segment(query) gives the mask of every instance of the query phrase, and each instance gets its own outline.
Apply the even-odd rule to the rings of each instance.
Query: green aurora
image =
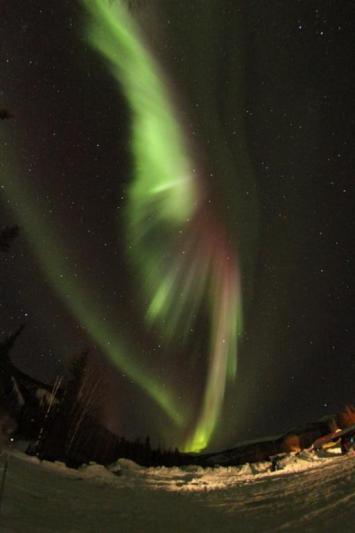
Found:
[[[178,117],[161,70],[151,54],[139,29],[122,1],[111,4],[104,0],[85,0],[84,3],[91,15],[87,34],[90,42],[106,59],[113,75],[124,92],[132,113],[132,151],[135,163],[135,174],[132,182],[127,213],[127,225],[133,263],[139,269],[146,293],[150,301],[147,312],[147,323],[155,322],[167,336],[171,337],[189,329],[205,297],[209,299],[211,334],[208,373],[201,409],[193,430],[184,446],[187,451],[206,448],[215,428],[222,405],[227,380],[236,377],[236,339],[241,330],[241,295],[238,265],[217,224],[211,222],[199,176],[194,165],[194,160],[184,143],[186,136]]]
[[[38,200],[34,201],[34,189],[21,179],[21,170],[16,167],[16,150],[22,144],[19,139],[11,145],[2,144],[1,175],[5,193],[27,235],[46,277],[64,304],[86,330],[103,353],[154,401],[169,418],[180,436],[180,447],[187,451],[201,450],[207,447],[220,419],[227,383],[235,383],[237,368],[236,348],[242,325],[241,280],[238,257],[216,213],[209,206],[207,192],[195,145],[193,150],[174,101],[166,76],[144,38],[144,34],[122,1],[94,0],[81,0],[87,11],[86,36],[93,47],[105,58],[120,90],[124,93],[131,112],[131,147],[135,168],[130,187],[128,204],[126,210],[127,252],[130,256],[133,268],[138,272],[148,303],[145,317],[147,329],[158,328],[167,341],[166,351],[169,358],[169,341],[186,336],[199,318],[201,307],[207,311],[210,329],[209,352],[206,360],[207,372],[204,390],[197,413],[180,401],[184,394],[168,384],[162,384],[137,355],[116,324],[105,322],[100,318],[105,314],[98,306],[94,294],[83,280],[79,282],[64,259],[65,242],[59,242],[55,229],[48,224],[44,227]],[[212,156],[219,148],[230,178],[239,167],[247,183],[250,172],[241,135],[238,148],[240,154],[238,165],[223,144],[216,143]],[[221,128],[211,115],[208,127],[216,138],[221,135]],[[209,24],[218,4],[211,2],[205,18]],[[213,104],[206,91],[206,106]],[[237,232],[243,246],[242,229]],[[193,118],[198,123],[200,118],[197,113]]]

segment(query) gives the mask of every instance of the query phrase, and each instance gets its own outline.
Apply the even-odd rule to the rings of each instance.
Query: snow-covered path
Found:
[[[165,533],[172,532],[220,532],[317,531],[321,532],[334,531],[342,533],[355,531],[355,456],[341,457],[312,461],[300,460],[279,473],[251,473],[250,467],[203,469],[194,466],[183,470],[176,468],[140,468],[123,460],[121,464],[121,475],[117,476],[98,465],[89,466],[80,471],[70,470],[61,465],[44,462],[40,463],[19,453],[11,453],[0,519],[0,531],[5,533],[78,532],[104,533],[109,532]],[[4,459],[2,455],[0,471],[1,476]]]

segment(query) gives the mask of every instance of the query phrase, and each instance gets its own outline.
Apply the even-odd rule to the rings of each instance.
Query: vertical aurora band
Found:
[[[131,183],[127,211],[127,236],[133,261],[141,276],[148,302],[146,318],[148,324],[154,323],[170,338],[183,335],[188,331],[202,304],[208,305],[211,334],[207,377],[201,407],[190,435],[184,445],[185,450],[198,450],[206,447],[215,428],[221,408],[228,378],[234,379],[236,374],[236,353],[237,337],[241,330],[241,308],[240,277],[237,259],[224,236],[223,230],[206,205],[203,180],[194,169],[194,162],[185,143],[186,137],[162,71],[149,49],[139,28],[122,0],[82,0],[90,16],[87,33],[90,43],[107,60],[114,77],[123,90],[132,113],[132,149],[135,165],[134,177]]]

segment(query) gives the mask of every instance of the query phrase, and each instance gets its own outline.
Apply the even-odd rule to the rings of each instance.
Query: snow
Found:
[[[355,455],[341,456],[339,449],[322,457],[306,452],[285,458],[283,471],[271,472],[271,464],[266,462],[238,467],[203,468],[197,465],[180,468],[145,468],[123,458],[109,468],[93,463],[76,470],[70,469],[61,463],[41,462],[18,451],[5,452],[8,458],[8,470],[0,517],[0,531],[5,533],[78,532],[106,533],[111,532],[175,532],[322,531],[334,530],[343,533],[354,531],[355,517]],[[0,477],[5,463],[4,452],[0,459]]]

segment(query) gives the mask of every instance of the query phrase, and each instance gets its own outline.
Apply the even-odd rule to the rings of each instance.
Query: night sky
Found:
[[[244,328],[238,342],[238,371],[234,385],[227,385],[225,400],[209,448],[227,447],[243,440],[270,435],[336,411],[355,400],[354,279],[354,94],[355,75],[353,66],[355,5],[352,1],[242,0],[147,0],[132,8],[131,15],[140,21],[151,52],[161,66],[203,186],[207,214],[200,225],[209,231],[209,219],[218,220],[217,248],[221,235],[240,262]],[[178,324],[171,340],[167,341],[168,322],[160,329],[143,321],[148,299],[142,290],[141,273],[130,260],[130,248],[134,246],[126,227],[129,188],[135,169],[131,151],[132,115],[125,91],[118,85],[100,54],[88,42],[85,35],[87,16],[79,1],[14,0],[0,3],[0,108],[10,109],[15,118],[1,122],[0,225],[19,224],[22,231],[8,254],[1,255],[0,288],[0,331],[4,336],[25,321],[27,325],[12,353],[13,361],[24,371],[48,381],[64,371],[70,356],[89,346],[102,383],[102,420],[112,429],[129,437],[151,435],[154,441],[179,446],[195,421],[207,381],[207,338],[213,328],[203,305],[185,340]],[[166,414],[128,374],[108,360],[92,331],[105,335],[106,327],[124,338],[125,356],[134,358],[141,370],[155,377],[161,389],[172,393],[180,409],[190,414],[184,428],[174,429]],[[70,302],[85,295],[82,306],[94,309],[89,326],[78,318]],[[72,274],[77,292],[60,280],[68,268]],[[166,233],[152,244],[169,248]],[[66,286],[59,298],[57,286]],[[50,257],[44,266],[41,253]]]

